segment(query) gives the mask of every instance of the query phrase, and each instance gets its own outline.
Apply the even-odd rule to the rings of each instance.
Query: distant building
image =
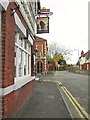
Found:
[[[46,74],[47,70],[47,40],[43,38],[41,38],[37,36],[35,38],[34,44],[34,48],[32,49],[35,49],[39,52],[36,53],[35,60],[35,73],[39,73]]]
[[[84,53],[84,51],[81,51],[81,56],[79,58],[80,66],[80,70],[90,70],[90,49],[88,52]]]
[[[90,0],[88,3],[88,49],[90,49]]]
[[[18,0],[15,0],[15,2],[10,2],[10,0],[6,0],[6,2],[5,2],[2,0],[0,0],[0,119],[9,118],[14,114],[18,112],[22,107],[25,103],[27,99],[31,94],[33,90],[35,83],[35,76],[33,76],[33,58],[33,51],[32,49],[33,43],[35,40],[35,26],[36,22],[35,17],[36,14],[40,7],[40,5],[39,0],[38,1],[38,2],[33,1],[31,2],[26,2],[26,0],[20,0],[23,2],[18,2]]]

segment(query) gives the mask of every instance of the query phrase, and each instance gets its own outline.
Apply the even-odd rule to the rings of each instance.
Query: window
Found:
[[[22,48],[23,46],[23,40],[21,39],[19,39],[19,44]]]
[[[30,74],[30,56],[28,54],[28,74]]]
[[[16,79],[17,81],[17,79],[22,77],[25,76],[31,75],[31,46],[29,41],[24,39],[21,39],[20,37],[20,33],[16,33],[15,38],[15,51],[14,54],[15,52],[14,58],[15,58],[14,62],[15,60],[14,65],[14,75]]]
[[[17,47],[15,45],[14,57],[14,69],[15,73],[14,71],[14,77],[16,77],[16,53]]]
[[[38,44],[37,43],[36,48],[38,51],[37,56],[40,56],[40,53],[42,56],[43,52],[43,45],[42,44]]]
[[[27,44],[25,40],[24,43],[24,49],[27,49]]]
[[[26,71],[27,61],[27,55],[28,54],[24,53],[24,75],[26,75]]]
[[[19,70],[19,77],[23,76],[22,75],[22,68],[23,70],[22,65],[22,53],[23,53],[21,49],[19,49],[19,54],[18,52],[19,56],[19,65],[18,70],[19,68],[18,72]]]

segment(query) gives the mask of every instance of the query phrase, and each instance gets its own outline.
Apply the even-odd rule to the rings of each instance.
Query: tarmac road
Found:
[[[88,96],[89,98],[88,93],[88,75],[77,74],[75,73],[71,73],[67,71],[57,71],[55,75],[53,75],[41,76],[42,81],[43,80],[46,80],[57,81],[57,80],[61,82],[69,91],[75,98],[80,104],[84,109],[85,110],[88,112]]]
[[[88,81],[88,77],[87,75],[83,75],[71,73],[66,71],[59,71],[54,74],[44,75],[40,75],[40,81],[36,81],[36,86],[31,98],[30,98],[22,109],[18,114],[13,117],[15,118],[68,118],[72,120],[72,118],[88,118]]]

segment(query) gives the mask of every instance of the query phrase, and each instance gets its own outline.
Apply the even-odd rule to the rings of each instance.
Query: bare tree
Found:
[[[70,60],[72,55],[72,53],[73,51],[68,48],[64,46],[59,43],[55,42],[51,42],[53,43],[48,44],[48,54],[52,57],[55,55],[53,54],[60,53],[63,55],[63,59],[68,60]]]

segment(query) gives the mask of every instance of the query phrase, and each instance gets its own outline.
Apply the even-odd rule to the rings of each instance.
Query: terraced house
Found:
[[[90,72],[90,49],[88,52],[84,53],[84,51],[81,51],[81,55],[79,59],[80,63],[80,70],[89,70]]]
[[[24,2],[24,0],[22,0],[18,2],[18,0],[15,0],[15,2],[9,2],[9,0],[8,0],[5,2],[2,1],[4,0],[0,0],[0,119],[3,118],[8,118],[13,116],[13,114],[17,112],[21,109],[25,102],[31,94],[34,87],[35,80],[34,82],[35,77],[33,74],[33,53],[32,49],[33,43],[35,39],[35,23],[36,25],[35,15],[40,8],[40,4],[39,0],[37,1],[39,2]]]

